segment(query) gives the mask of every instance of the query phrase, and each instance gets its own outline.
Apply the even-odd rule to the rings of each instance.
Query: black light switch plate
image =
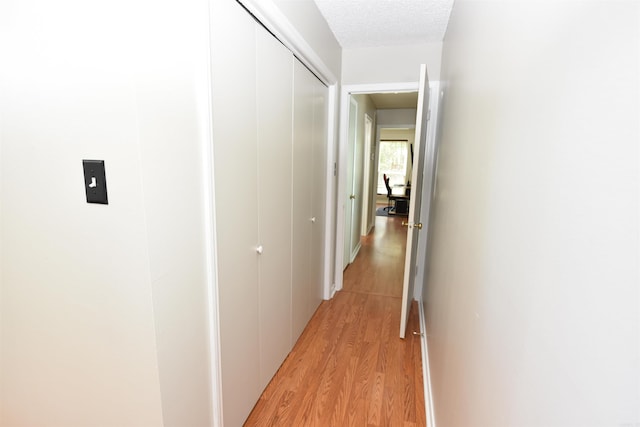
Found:
[[[108,204],[105,170],[105,165],[103,160],[83,160],[85,188],[87,203]]]

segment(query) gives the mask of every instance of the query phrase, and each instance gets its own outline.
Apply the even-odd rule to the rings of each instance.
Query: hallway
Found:
[[[406,229],[401,225],[402,217],[376,217],[375,228],[368,236],[362,239],[362,247],[357,258],[345,271],[343,290],[337,293],[333,299],[322,303],[291,352],[263,393],[245,424],[249,426],[338,426],[357,425],[386,426],[390,425],[425,426],[425,415],[420,340],[411,334],[403,341],[398,337]],[[409,321],[409,331],[419,330],[417,306],[414,302]]]

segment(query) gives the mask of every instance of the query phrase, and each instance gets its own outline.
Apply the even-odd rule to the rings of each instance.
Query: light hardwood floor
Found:
[[[345,272],[343,289],[331,300],[322,303],[291,352],[260,398],[244,425],[253,426],[426,426],[425,418],[420,339],[410,333],[405,340],[399,339],[400,303],[406,229],[401,226],[402,217],[376,217],[375,232],[363,239],[360,254]],[[408,331],[419,331],[417,305],[413,303]]]

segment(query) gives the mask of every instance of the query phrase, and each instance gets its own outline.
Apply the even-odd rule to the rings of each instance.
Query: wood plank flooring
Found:
[[[362,248],[356,260],[346,269],[343,289],[331,300],[322,303],[291,352],[263,393],[246,422],[245,426],[426,426],[425,417],[420,340],[411,334],[404,340],[399,338],[400,300],[406,229],[400,225],[403,218],[391,217],[376,217],[375,233],[363,238]],[[417,307],[415,301],[410,314],[409,331],[419,331]]]
[[[400,224],[407,218],[399,217],[376,217],[374,230],[365,237],[361,238],[362,247],[354,262],[348,266],[344,273],[343,291],[359,292],[400,298],[402,294],[402,287],[407,229]]]

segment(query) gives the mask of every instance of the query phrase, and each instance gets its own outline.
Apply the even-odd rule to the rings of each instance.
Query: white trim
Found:
[[[212,411],[211,418],[214,426],[223,426],[222,381],[220,350],[219,314],[218,307],[219,296],[218,292],[217,261],[216,249],[217,243],[215,221],[215,197],[213,171],[212,146],[203,153],[203,173],[211,179],[205,179],[204,197],[205,217],[205,233],[204,237],[206,266],[207,288],[209,342],[211,391],[212,399]]]
[[[288,19],[272,1],[268,0],[236,0],[241,4],[263,25],[279,40],[307,67],[325,84],[329,86],[337,83],[337,79],[323,61],[295,28]]]
[[[426,319],[423,301],[418,300],[419,314],[420,330],[422,334],[421,339],[422,365],[423,365],[423,378],[425,402],[426,422],[426,427],[436,427],[434,411],[433,398],[431,383],[428,349],[428,339],[426,329]]]
[[[373,119],[365,111],[364,116],[364,135],[363,172],[362,204],[361,221],[361,235],[366,237],[373,225],[370,222],[370,218],[372,214],[372,207],[371,200],[373,195],[372,190],[374,184],[371,179],[371,164],[372,146],[374,139]],[[373,203],[373,210],[375,213],[375,203]],[[370,126],[366,126],[368,122]]]
[[[327,103],[328,104],[327,117],[326,170],[325,194],[326,198],[325,207],[325,216],[324,267],[324,283],[323,298],[327,300],[332,298],[335,291],[335,281],[331,274],[332,270],[331,264],[332,260],[331,256],[334,252],[333,248],[334,228],[334,219],[336,211],[336,207],[334,203],[336,191],[336,182],[337,178],[334,174],[334,165],[337,161],[335,153],[335,138],[336,120],[335,115],[336,97],[337,89],[336,85],[329,85]]]
[[[335,288],[335,283],[334,285],[331,289],[330,298],[332,298],[336,295],[334,294],[338,291]]]
[[[345,209],[344,200],[346,196],[346,154],[348,134],[349,93],[345,92],[346,88],[344,85],[341,90],[340,101],[340,110],[338,145],[338,170],[336,194],[336,230],[335,253],[335,275],[334,280],[336,292],[343,288],[343,275],[344,267],[343,263],[344,257],[344,249]]]
[[[400,124],[378,124],[377,127],[378,130],[383,129],[415,129],[415,123],[408,124],[402,123],[398,123]],[[380,139],[379,135],[377,140],[379,143]]]
[[[423,224],[424,230],[419,235],[417,258],[420,264],[417,266],[415,283],[424,283],[426,273],[428,240],[431,233],[430,225],[435,179],[435,172],[437,152],[437,144],[436,137],[438,130],[438,121],[440,101],[440,81],[430,82],[430,101],[429,99],[430,116],[427,127],[427,133],[425,157],[425,165],[423,179],[423,192],[421,208],[421,216],[420,220]],[[422,296],[423,286],[414,288],[414,298],[420,302]]]
[[[429,162],[424,179],[428,184],[423,186],[423,192],[429,196],[423,199],[423,209],[422,216],[423,222],[426,226],[423,250],[418,252],[422,263],[421,270],[416,278],[416,282],[423,284],[418,293],[414,288],[414,297],[418,302],[420,318],[420,328],[422,333],[421,342],[426,420],[427,427],[436,427],[435,414],[428,349],[428,342],[425,301],[424,289],[426,277],[426,271],[429,241],[431,233],[432,199],[434,192],[438,143],[437,138],[441,95],[439,80],[430,83],[430,106],[431,112],[428,124],[428,133],[427,138],[429,148],[427,152]]]
[[[359,84],[343,85],[343,93],[345,90],[350,94],[376,93],[397,92],[414,92],[419,90],[419,81],[413,82],[383,83]]]
[[[207,310],[209,357],[209,375],[211,399],[210,417],[213,427],[223,427],[223,414],[222,373],[220,345],[218,275],[217,256],[216,252],[217,244],[215,209],[215,195],[214,166],[212,104],[213,97],[211,75],[212,54],[211,49],[211,27],[212,1],[209,1],[208,7],[209,11],[208,22],[209,36],[207,42],[207,80],[206,101],[202,101],[206,111],[202,118],[203,126],[202,160],[204,220],[204,238],[206,290],[207,298],[206,304]]]
[[[356,178],[355,180],[357,157],[358,125],[359,105],[357,101],[351,96],[348,114],[348,118],[349,122],[347,131],[350,132],[351,120],[351,108],[353,107],[355,112],[353,119],[353,140],[348,141],[349,145],[347,148],[353,157],[352,158],[352,177],[346,177],[351,180],[351,188],[349,188],[347,192],[351,196],[357,194],[356,187]],[[345,230],[349,233],[348,238],[349,243],[348,247],[350,252],[349,255],[349,264],[353,263],[361,247],[360,234],[360,229],[357,230],[358,241],[355,245],[353,240],[354,234],[354,223],[356,219],[356,203],[361,203],[361,201],[357,199],[352,199],[349,197],[350,202],[349,203],[345,197],[344,202],[349,204],[344,206],[346,209],[350,209],[350,230]]]
[[[358,254],[361,247],[362,245],[360,240],[352,251],[350,255],[350,263],[353,263]]]

